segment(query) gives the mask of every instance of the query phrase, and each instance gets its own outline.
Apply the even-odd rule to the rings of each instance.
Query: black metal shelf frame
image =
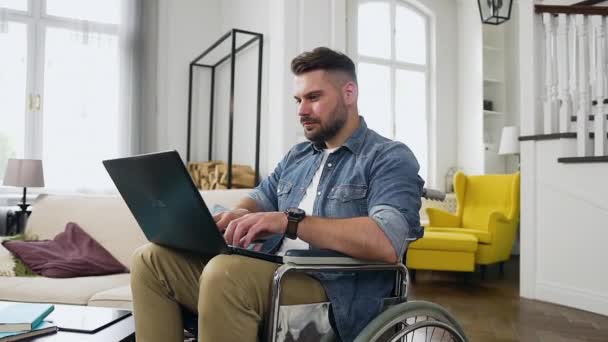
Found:
[[[235,71],[236,57],[238,53],[258,41],[258,62],[257,85],[256,139],[255,146],[255,186],[259,181],[259,162],[260,140],[261,102],[262,72],[263,40],[263,34],[239,29],[232,29],[223,36],[192,61],[189,65],[189,84],[188,107],[187,161],[190,162],[191,151],[193,79],[195,68],[207,68],[211,69],[210,103],[209,114],[209,138],[208,159],[212,161],[213,141],[214,95],[215,93],[215,78],[216,68],[228,60],[230,61],[229,129],[228,140],[228,158],[227,162],[228,182],[228,189],[232,188],[233,127],[234,123],[235,77]],[[231,39],[231,48],[230,53],[220,59],[216,63],[210,64],[202,64],[200,61],[227,39]],[[238,48],[236,46],[237,34],[241,34],[254,36]]]

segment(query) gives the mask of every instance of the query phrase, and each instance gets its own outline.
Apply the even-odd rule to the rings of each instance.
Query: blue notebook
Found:
[[[44,321],[41,323],[32,330],[28,331],[10,332],[0,332],[0,342],[7,342],[20,341],[34,337],[48,334],[57,333],[57,326],[49,322]]]
[[[8,332],[27,331],[32,330],[40,324],[46,316],[48,316],[54,309],[54,305],[50,304],[22,303],[15,303],[0,309],[0,332]]]

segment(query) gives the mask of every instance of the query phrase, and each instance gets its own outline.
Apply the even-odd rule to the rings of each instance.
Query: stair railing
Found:
[[[608,41],[608,22],[608,6],[590,6],[600,1],[583,1],[577,5],[568,6],[536,5],[535,9],[538,18],[542,23],[543,55],[541,59],[544,66],[541,71],[544,83],[541,93],[543,105],[543,134],[566,133],[576,133],[576,153],[578,157],[597,156],[608,156]]]

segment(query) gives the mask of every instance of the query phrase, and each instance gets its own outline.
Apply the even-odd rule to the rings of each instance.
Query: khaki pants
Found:
[[[268,311],[272,277],[279,264],[237,255],[218,255],[211,259],[170,249],[154,244],[147,244],[135,251],[131,266],[131,283],[136,331],[136,341],[141,342],[160,342],[183,341],[183,325],[180,309],[180,305],[198,314],[198,342],[257,341],[262,322]],[[299,273],[285,275],[283,282],[281,304],[300,304],[324,302],[327,298],[323,288],[317,280],[307,275]]]

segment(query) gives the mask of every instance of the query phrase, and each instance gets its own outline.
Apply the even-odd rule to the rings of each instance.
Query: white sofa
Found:
[[[136,248],[147,242],[136,221],[120,196],[62,195],[40,195],[35,203],[25,231],[37,235],[39,239],[51,239],[59,233],[63,231],[67,222],[75,222],[94,238],[125,266],[129,267],[130,257]],[[82,277],[58,279],[41,277],[0,277],[0,300],[15,301],[59,303],[126,308],[131,308],[131,296],[129,284],[129,274],[118,274],[116,275]],[[236,205],[249,190],[217,190],[200,192],[210,208],[217,204],[230,208]]]
[[[147,242],[136,221],[120,196],[64,195],[40,195],[36,201],[31,215],[28,221],[26,231],[37,236],[41,239],[50,239],[64,230],[66,223],[75,222],[94,238],[125,266],[129,267],[130,257],[136,248]],[[15,301],[59,303],[125,308],[131,308],[131,296],[129,284],[129,274],[67,278],[62,279],[39,277],[0,277],[0,300]],[[209,208],[219,205],[229,208],[234,207],[249,190],[216,190],[201,192]],[[422,201],[421,218],[424,223],[425,207],[430,206],[436,207],[443,205],[438,202]]]

